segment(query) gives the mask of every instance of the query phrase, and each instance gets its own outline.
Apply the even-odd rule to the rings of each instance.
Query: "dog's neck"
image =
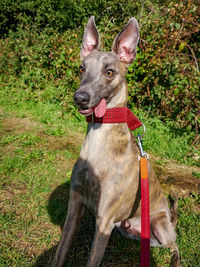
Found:
[[[127,103],[128,92],[127,88],[127,84],[125,80],[122,81],[119,91],[118,89],[116,93],[117,94],[115,94],[107,105],[107,108],[120,107],[126,107]]]
[[[118,131],[121,132],[123,126],[123,136],[127,135],[127,139],[130,139],[130,132],[128,129],[127,123],[120,123],[120,127],[116,126],[119,124],[115,123],[89,123],[88,126],[86,139],[82,148],[81,153],[81,158],[83,159],[87,159],[88,162],[90,162],[91,166],[97,166],[98,159],[102,159],[102,153],[106,153],[107,149],[109,146],[110,142],[113,142],[110,140],[113,140],[114,136],[118,136]],[[126,81],[124,80],[121,84],[120,88],[112,98],[110,102],[107,104],[107,108],[122,107],[126,107],[127,101],[127,97],[128,93]],[[98,173],[98,169],[96,169],[97,174]]]

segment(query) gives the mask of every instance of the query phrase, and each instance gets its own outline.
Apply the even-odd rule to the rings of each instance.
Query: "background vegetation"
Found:
[[[94,1],[48,0],[41,1],[9,0],[0,0],[0,138],[0,199],[1,246],[0,266],[49,266],[55,252],[66,211],[69,189],[69,180],[72,167],[78,155],[86,127],[84,119],[78,114],[73,102],[73,95],[79,84],[78,72],[80,47],[85,23],[91,15],[95,15],[96,23],[102,38],[102,49],[109,51],[114,38],[131,16],[139,20],[141,37],[138,49],[137,58],[130,67],[127,76],[129,87],[129,105],[137,116],[145,123],[147,130],[144,142],[144,149],[152,153],[152,162],[170,202],[175,194],[180,193],[178,209],[179,221],[177,228],[179,246],[182,258],[182,266],[200,266],[199,251],[200,216],[199,209],[200,198],[199,191],[200,185],[199,162],[199,136],[200,84],[199,67],[200,45],[200,4],[198,0],[172,1],[110,1],[98,0]],[[103,266],[139,266],[139,243],[126,240],[114,231],[103,261]],[[93,236],[93,218],[87,214],[72,248],[66,266],[79,266],[86,263]],[[170,254],[168,250],[155,248],[151,250],[152,254],[151,261],[152,266],[169,266]],[[87,242],[83,247],[83,240]]]
[[[9,90],[16,81],[16,93],[26,90],[25,99],[34,98],[39,100],[58,101],[69,100],[71,95],[77,87],[77,76],[78,57],[84,24],[91,14],[95,15],[97,24],[102,36],[103,43],[102,48],[110,49],[114,37],[130,17],[134,16],[139,20],[140,26],[141,40],[139,45],[137,59],[129,69],[128,77],[130,92],[130,104],[154,114],[162,115],[162,120],[169,118],[188,130],[198,131],[200,105],[199,101],[200,97],[199,59],[200,53],[199,15],[200,11],[199,1],[160,1],[135,1],[67,1],[63,0],[57,1],[48,0],[42,1],[0,0],[0,7],[1,11],[0,18],[0,25],[1,41],[0,45],[1,55],[0,67],[1,75],[1,83],[5,90]]]

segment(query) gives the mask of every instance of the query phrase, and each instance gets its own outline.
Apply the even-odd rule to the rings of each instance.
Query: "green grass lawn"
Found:
[[[2,98],[0,112],[0,206],[1,210],[0,219],[0,266],[50,266],[59,241],[66,213],[69,194],[69,187],[71,170],[78,156],[86,128],[86,124],[82,118],[73,116],[69,113],[63,113],[60,105],[55,103],[39,103],[14,101],[11,97],[6,100]],[[200,196],[199,192],[200,184],[198,162],[191,156],[188,160],[187,153],[189,149],[189,140],[191,136],[181,133],[176,130],[166,126],[157,119],[146,119],[147,133],[144,143],[145,150],[153,153],[151,160],[170,203],[176,193],[179,193],[178,211],[177,240],[182,260],[182,266],[200,267]],[[139,266],[140,242],[125,239],[114,229],[102,262],[102,266]],[[85,266],[87,261],[94,233],[94,219],[88,212],[83,219],[79,231],[74,240],[64,266]],[[151,266],[169,266],[170,258],[170,250],[161,248],[151,248]],[[141,119],[144,115],[138,113]],[[192,155],[198,153],[190,151]]]

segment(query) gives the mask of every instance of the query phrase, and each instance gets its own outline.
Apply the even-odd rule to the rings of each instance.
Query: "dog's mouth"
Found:
[[[93,109],[92,108],[88,108],[88,107],[83,106],[78,109],[80,110],[78,110],[81,115],[89,116],[90,115],[93,113]]]
[[[104,115],[106,111],[106,100],[103,98],[95,107],[91,108],[85,107],[86,106],[81,106],[78,111],[82,115],[88,116],[94,113],[95,113],[95,116],[99,118],[104,116]]]

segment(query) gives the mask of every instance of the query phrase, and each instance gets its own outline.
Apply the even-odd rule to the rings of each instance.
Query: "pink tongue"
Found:
[[[106,100],[103,98],[95,108],[94,107],[95,116],[99,118],[104,116],[104,115],[106,111]]]

